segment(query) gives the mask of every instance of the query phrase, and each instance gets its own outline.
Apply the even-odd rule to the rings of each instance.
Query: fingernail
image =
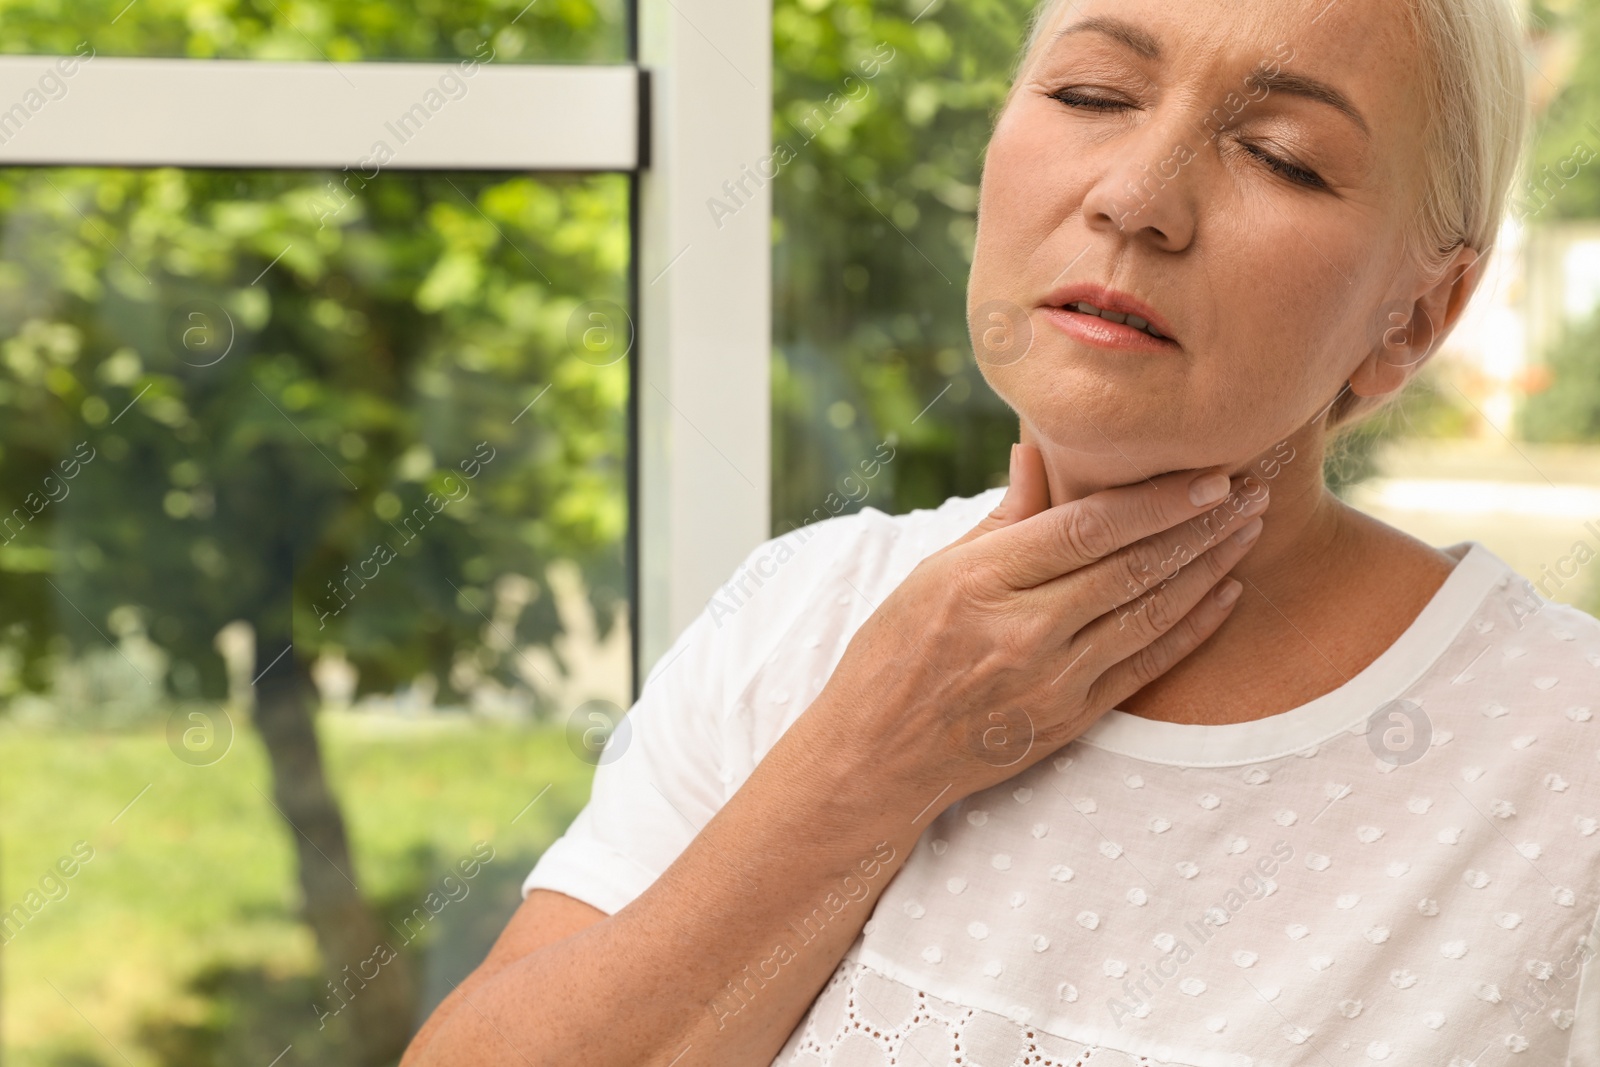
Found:
[[[1257,495],[1242,497],[1238,507],[1232,509],[1238,514],[1244,516],[1254,515],[1266,510],[1271,499],[1265,491]]]
[[[1219,605],[1225,607],[1231,605],[1238,597],[1242,590],[1242,583],[1230,578],[1225,580],[1217,587],[1216,600]]]
[[[1243,546],[1249,546],[1259,535],[1263,528],[1263,520],[1259,517],[1254,519],[1236,532],[1233,536],[1234,541]]]
[[[1196,478],[1191,484],[1189,496],[1192,504],[1198,507],[1210,505],[1220,502],[1227,496],[1231,483],[1228,475],[1218,472],[1213,472]]]
[[[1015,482],[1017,475],[1017,465],[1018,445],[1014,442],[1010,448],[1008,481]]]

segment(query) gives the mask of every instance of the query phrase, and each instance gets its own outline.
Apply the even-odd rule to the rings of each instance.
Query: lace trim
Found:
[[[771,1067],[1023,1067],[1184,1067],[1172,1061],[1159,1061],[1118,1050],[1082,1044],[1019,1025],[997,1014],[948,1002],[889,980],[857,961],[845,957]],[[879,1008],[884,999],[894,999],[899,1010],[891,1014]]]

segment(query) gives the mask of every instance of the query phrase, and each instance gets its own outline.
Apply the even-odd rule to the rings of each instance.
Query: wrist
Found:
[[[903,729],[886,735],[875,725],[887,717],[908,728],[909,716],[887,714],[886,707],[867,708],[841,699],[826,688],[796,721],[770,753],[787,780],[811,799],[808,808],[821,816],[814,825],[819,833],[829,834],[842,825],[861,831],[850,847],[858,851],[866,836],[909,849],[936,817],[972,790],[940,769],[949,766],[931,729]]]

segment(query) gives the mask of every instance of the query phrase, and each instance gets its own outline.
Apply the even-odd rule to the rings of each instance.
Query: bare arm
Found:
[[[878,761],[818,760],[818,753],[849,751],[848,739],[827,736],[827,721],[807,714],[793,725],[737,792],[663,875],[635,900],[611,917],[556,893],[548,896],[561,903],[527,901],[483,965],[445,1002],[414,1040],[402,1067],[454,1067],[460,1065],[730,1065],[770,1063],[863,926],[877,899],[921,833],[943,807],[883,787]]]
[[[572,1064],[684,1067],[770,1064],[850,945],[927,824],[957,800],[1012,777],[1076,737],[1104,713],[1194,649],[1221,624],[1230,605],[1212,594],[1251,543],[1232,538],[1266,502],[1264,486],[1238,490],[1225,507],[1191,501],[1188,475],[1175,475],[1050,509],[1038,454],[1029,448],[1002,507],[971,533],[922,563],[858,630],[822,693],[784,734],[737,792],[655,882],[616,915],[598,919],[568,908],[564,919],[534,904],[531,918],[509,929],[487,961],[417,1036],[403,1067],[541,1067]],[[1015,709],[1024,709],[1025,737],[1013,733]]]
[[[529,893],[492,947],[483,963],[445,998],[413,1039],[404,1063],[408,1065],[415,1062],[446,1018],[463,1005],[463,999],[473,997],[477,989],[505,968],[521,958],[607,918],[606,913],[584,902],[552,890],[536,889]]]

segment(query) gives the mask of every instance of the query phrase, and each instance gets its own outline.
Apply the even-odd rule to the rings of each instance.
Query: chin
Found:
[[[1016,374],[1020,367],[985,375],[996,393],[1016,412],[1022,424],[1042,444],[1089,457],[1104,457],[1125,467],[1130,459],[1142,469],[1157,456],[1177,457],[1178,468],[1189,466],[1186,457],[1215,447],[1216,441],[1196,440],[1184,430],[1189,421],[1182,390],[1148,387],[1107,379],[1104,375],[1075,373],[1069,370],[1050,375]]]
[[[1047,450],[1071,457],[1087,479],[1108,485],[1123,484],[1165,471],[1202,466],[1215,461],[1202,454],[1211,450],[1203,444],[1174,436],[1174,420],[1159,412],[1108,409],[1087,398],[1075,407],[1051,407],[1047,410],[1025,409],[1019,415],[1027,437]]]

